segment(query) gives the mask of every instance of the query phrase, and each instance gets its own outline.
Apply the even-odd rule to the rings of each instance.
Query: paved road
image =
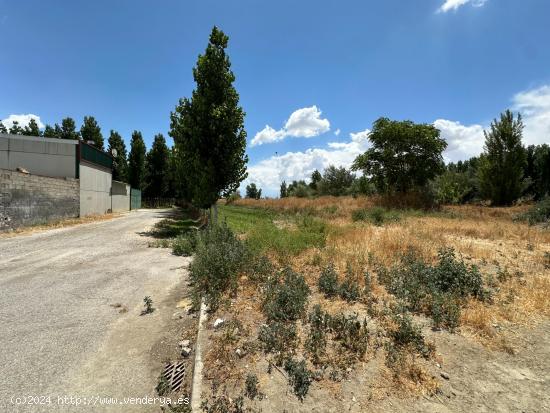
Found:
[[[1,412],[150,411],[159,411],[159,407],[80,407],[58,404],[58,396],[142,397],[153,394],[159,366],[151,360],[150,352],[164,325],[171,316],[170,292],[182,284],[183,260],[170,254],[166,249],[148,248],[149,238],[141,234],[165,215],[166,211],[141,210],[112,220],[0,239],[0,408]],[[11,403],[11,397],[53,396],[41,406],[16,406]],[[140,316],[144,295],[151,295],[158,310],[148,316]],[[119,303],[127,307],[127,313],[121,313],[111,305]]]

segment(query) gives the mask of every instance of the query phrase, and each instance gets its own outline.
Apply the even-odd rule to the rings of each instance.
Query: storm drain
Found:
[[[163,372],[163,375],[166,379],[172,391],[178,391],[182,385],[185,374],[185,367],[183,361],[179,361],[175,362],[167,363],[167,364]]]

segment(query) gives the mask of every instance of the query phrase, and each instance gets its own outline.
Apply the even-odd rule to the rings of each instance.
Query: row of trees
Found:
[[[61,125],[55,122],[54,126],[46,125],[42,131],[35,119],[30,119],[29,123],[24,127],[20,126],[18,121],[14,121],[10,129],[6,128],[0,121],[0,133],[10,133],[10,134],[53,138],[70,139],[81,139],[88,142],[93,142],[94,146],[104,150],[104,140],[101,129],[93,116],[85,116],[82,124],[79,130],[77,130],[75,120],[69,117],[65,118],[61,121]]]
[[[130,151],[128,155],[125,143],[122,137],[117,131],[111,130],[108,140],[108,152],[113,155],[113,179],[129,183],[132,187],[143,190],[145,197],[156,198],[174,196],[175,188],[174,164],[175,162],[174,149],[169,149],[163,134],[155,135],[151,149],[148,153],[141,132],[133,131],[131,138]],[[8,129],[0,122],[0,133],[7,133],[19,135],[68,139],[80,139],[93,142],[95,147],[104,150],[104,140],[101,129],[93,116],[85,116],[83,123],[79,131],[76,130],[76,125],[73,119],[69,117],[63,119],[60,126],[56,123],[53,127],[46,125],[44,129],[40,129],[35,119],[31,119],[26,127],[21,127],[18,122],[14,121],[12,127]]]
[[[303,197],[321,195],[371,194],[375,192],[382,194],[404,194],[418,191],[425,199],[448,203],[457,203],[486,200],[490,200],[493,205],[509,205],[522,197],[540,199],[550,194],[550,147],[546,144],[524,148],[522,143],[523,123],[520,115],[516,116],[508,110],[492,122],[489,130],[485,132],[485,150],[480,156],[456,163],[444,164],[442,153],[448,145],[440,136],[440,131],[431,124],[416,124],[410,121],[394,121],[387,118],[381,118],[375,121],[369,139],[372,145],[366,152],[358,156],[353,163],[351,171],[330,166],[322,174],[317,170],[312,173],[310,182],[294,181],[289,185],[283,182],[280,188],[280,197],[293,196]],[[362,171],[360,178],[353,175],[352,171]]]

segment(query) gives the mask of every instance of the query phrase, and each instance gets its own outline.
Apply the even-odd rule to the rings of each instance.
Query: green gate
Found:
[[[131,188],[130,193],[130,209],[132,210],[141,208],[141,191],[137,189]]]

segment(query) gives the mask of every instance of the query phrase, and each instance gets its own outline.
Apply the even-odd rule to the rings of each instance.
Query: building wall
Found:
[[[80,167],[80,216],[103,214],[107,213],[112,209],[111,198],[111,188],[112,178],[111,171],[90,163],[81,160]]]
[[[28,174],[4,169],[0,169],[0,231],[8,230],[22,226],[45,223],[79,216],[79,181],[72,178],[54,178]]]
[[[76,160],[76,154],[78,146],[78,141],[52,138],[22,136],[18,135],[0,134],[0,169],[15,170],[18,168],[23,168],[32,174],[51,177],[67,177],[76,178],[77,165]]]
[[[113,180],[112,183],[112,211],[115,212],[127,211],[130,210],[130,185],[125,183]]]

